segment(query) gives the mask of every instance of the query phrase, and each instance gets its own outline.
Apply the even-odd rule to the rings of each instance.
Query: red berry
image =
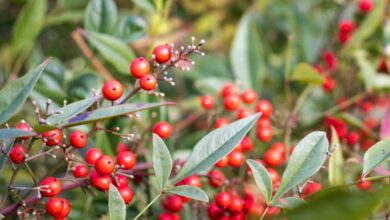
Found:
[[[284,156],[286,152],[286,148],[284,144],[285,143],[279,142],[275,142],[270,146],[270,150],[271,149],[279,152]]]
[[[60,144],[62,140],[62,133],[60,129],[56,129],[54,130],[53,130],[42,133],[42,136],[43,140],[47,146],[51,147],[52,146],[56,146]]]
[[[181,185],[188,185],[200,188],[202,187],[202,182],[200,177],[196,175],[192,175],[188,177],[187,177],[181,181]]]
[[[245,216],[244,212],[241,212],[232,214],[231,215],[229,219],[230,220],[244,220],[246,219]]]
[[[19,164],[23,162],[25,158],[26,154],[27,153],[25,148],[23,146],[19,145],[16,145],[10,150],[9,155],[9,156],[12,162],[16,164]]]
[[[245,160],[245,155],[241,152],[236,150],[232,152],[228,155],[228,162],[230,166],[235,167],[240,167],[244,164]]]
[[[371,188],[372,182],[367,180],[364,181],[360,182],[357,184],[357,186],[358,188],[364,191],[369,190]]]
[[[215,128],[219,128],[223,126],[227,125],[231,122],[227,119],[225,118],[217,118],[215,124]]]
[[[360,0],[359,3],[359,8],[362,13],[367,13],[371,11],[373,7],[373,3],[372,0]]]
[[[153,133],[157,134],[159,136],[163,139],[169,138],[171,134],[172,130],[172,126],[167,122],[163,121],[159,121],[161,122],[156,123],[153,128]]]
[[[83,178],[87,176],[89,172],[89,171],[88,167],[82,164],[76,166],[73,172],[74,177],[79,178]]]
[[[253,142],[251,138],[247,136],[245,136],[241,142],[242,151],[247,152],[252,150],[253,148]]]
[[[85,161],[89,164],[94,165],[97,159],[101,157],[103,155],[101,150],[97,148],[91,148],[89,149],[88,149],[85,155]]]
[[[372,140],[366,140],[362,143],[362,147],[364,151],[366,151],[374,145],[376,143]]]
[[[220,171],[215,169],[210,171],[209,170],[208,177],[208,181],[209,185],[216,188],[222,186],[225,182],[225,175]]]
[[[355,26],[353,22],[347,20],[343,20],[345,21],[340,22],[339,29],[340,32],[344,34],[349,34],[354,31]]]
[[[359,139],[359,134],[356,132],[349,132],[347,135],[347,143],[351,145],[356,145],[354,144],[358,143]]]
[[[77,149],[84,148],[86,146],[88,138],[87,137],[85,133],[79,130],[76,130],[72,132],[69,137],[70,143],[74,148],[79,148]]]
[[[21,122],[16,125],[16,129],[18,129],[26,132],[30,132],[32,131],[32,127],[28,124],[25,122],[23,121]],[[22,137],[21,139],[25,140],[29,138],[29,136],[25,136],[27,137]]]
[[[110,176],[100,176],[94,169],[91,173],[90,177],[91,185],[97,189],[97,190],[102,191],[108,191],[109,187],[112,182],[112,180]]]
[[[325,51],[323,55],[323,59],[326,61],[327,67],[329,70],[333,70],[337,65],[338,62],[336,57],[334,53],[330,51]]]
[[[94,165],[96,170],[99,174],[104,176],[105,175],[109,175],[114,171],[115,167],[115,163],[113,159],[109,156],[108,155],[104,155],[100,157],[95,161],[95,165]]]
[[[41,181],[40,187],[41,187],[40,191],[43,197],[53,197],[60,193],[62,189],[62,187],[61,180],[60,182],[57,178],[51,177],[47,177]]]
[[[246,107],[239,109],[237,113],[237,119],[242,119],[251,115],[252,114],[253,114],[252,110]]]
[[[229,207],[228,205],[228,208],[231,213],[238,213],[243,211],[244,204],[243,200],[238,196],[236,195],[231,195]]]
[[[133,190],[127,186],[123,186],[121,187],[117,187],[118,190],[125,203],[126,204],[130,204],[133,198],[134,194]]]
[[[250,210],[253,205],[255,205],[255,196],[251,191],[251,190],[249,191],[245,191],[244,194],[245,192],[244,203],[244,212],[246,213]]]
[[[142,89],[149,91],[150,91],[156,88],[157,84],[157,80],[154,75],[149,74],[140,78],[139,82]]]
[[[224,210],[219,207],[214,203],[211,203],[208,208],[208,216],[213,220],[218,220],[222,218],[224,215],[225,217]]]
[[[269,118],[271,116],[273,109],[272,105],[268,100],[262,99],[256,103],[256,111],[258,112],[262,112],[262,117],[267,118]]]
[[[344,33],[340,32],[338,35],[338,39],[341,44],[345,44],[347,42],[351,39],[352,34],[348,33]]]
[[[127,170],[133,168],[136,163],[136,157],[132,152],[128,151],[124,151],[119,153],[118,152],[116,159],[117,163],[122,169]]]
[[[69,214],[70,213],[71,205],[68,200],[67,200],[63,198],[50,198],[46,204],[46,212],[50,215],[57,220],[61,219],[65,219]]]
[[[247,104],[250,104],[257,100],[257,95],[255,91],[251,89],[249,89],[242,92],[241,97],[242,101]]]
[[[306,196],[307,196],[311,194],[321,190],[322,187],[320,183],[314,182],[310,182],[312,183],[307,183],[307,184],[303,193],[305,197]]]
[[[276,207],[270,207],[265,215],[267,217],[272,217],[278,215],[280,213],[280,209]]]
[[[259,219],[264,212],[265,209],[263,205],[259,204],[254,204],[247,212],[247,217],[248,215],[249,219]]]
[[[159,220],[180,220],[180,216],[175,213],[161,213],[159,217]]]
[[[182,200],[179,196],[175,195],[171,195],[167,197],[162,201],[162,204],[163,208],[169,211],[174,212],[178,212],[182,209],[183,205],[183,201]]]
[[[265,118],[261,117],[258,121],[257,124],[258,128],[271,128],[272,126],[271,120],[269,118]]]
[[[230,111],[234,111],[234,110],[238,109],[238,108],[240,105],[240,98],[236,95],[230,95],[225,97],[224,96],[223,103],[223,104],[226,110]]]
[[[372,111],[373,107],[372,103],[368,101],[364,101],[360,104],[360,108],[361,108],[363,112],[368,113]]]
[[[115,80],[112,80],[105,82],[102,88],[102,93],[105,99],[106,98],[108,100],[113,101],[117,100],[122,96],[124,91],[123,87],[121,83]]]
[[[208,95],[205,95],[201,97],[201,105],[205,110],[209,110],[213,108],[215,103],[214,98],[212,96]]]
[[[276,167],[281,165],[284,161],[284,157],[282,153],[276,150],[270,149],[269,149],[265,152],[264,157],[264,162],[268,165],[272,167]]]
[[[127,179],[128,178],[122,175],[118,174],[115,177],[114,184],[115,186],[120,187],[127,187],[129,182],[129,180]]]
[[[380,61],[378,65],[378,70],[379,72],[388,73],[389,71],[389,69],[387,65],[387,61],[386,57],[382,57],[380,60]]]
[[[217,167],[218,167],[222,168],[227,166],[229,162],[229,160],[227,156],[225,156],[225,157],[218,161],[215,165]]]
[[[118,143],[117,148],[117,152],[119,153],[125,151],[129,151],[129,148],[126,144],[122,143]]]
[[[322,86],[323,89],[327,92],[332,92],[335,87],[335,83],[334,79],[333,79],[329,77],[325,77],[325,81]]]
[[[215,202],[217,206],[223,209],[227,209],[229,207],[230,203],[230,199],[231,197],[229,193],[227,192],[222,192],[218,193],[215,197]]]
[[[266,143],[272,140],[273,133],[272,132],[272,128],[269,128],[266,127],[262,128],[258,128],[257,133],[256,133],[259,140],[265,143]]]
[[[281,180],[281,178],[279,174],[276,170],[271,168],[267,168],[267,170],[271,178],[272,183],[273,185],[277,185]]]
[[[155,60],[159,63],[164,63],[170,60],[172,55],[171,47],[166,44],[164,45],[159,45],[154,48],[153,53]]]
[[[139,58],[135,58],[131,63],[130,68],[131,75],[136,78],[140,78],[150,73],[150,65],[148,61],[145,58],[141,57],[137,57]]]
[[[231,95],[238,95],[238,89],[236,85],[228,83],[224,85],[221,91],[221,95],[224,97]]]

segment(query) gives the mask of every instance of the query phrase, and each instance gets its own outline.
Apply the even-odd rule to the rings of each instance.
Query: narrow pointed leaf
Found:
[[[113,0],[91,0],[88,5],[86,9],[84,20],[84,25],[86,29],[103,33],[112,33],[115,29],[116,24],[117,20],[117,8]]]
[[[206,193],[201,189],[200,188],[187,185],[180,185],[182,186],[178,186],[171,188],[173,189],[168,190],[169,193],[171,193],[193,199],[205,202],[209,202],[209,199]]]
[[[109,196],[108,200],[109,210],[109,215],[111,220],[125,220],[126,218],[126,207],[121,195],[114,185],[111,184],[109,188]]]
[[[209,168],[211,167],[222,158],[228,154],[237,146],[262,114],[258,113],[234,122],[229,125],[224,126],[213,131],[199,141],[195,146],[189,157],[187,158],[186,162],[175,178],[172,181],[172,185],[184,178]]]
[[[8,128],[4,129],[0,129],[0,140],[4,140],[12,138],[13,139],[21,137],[27,137],[35,135],[35,133],[33,132],[27,132],[19,129],[13,128]]]
[[[153,166],[157,180],[159,185],[159,189],[162,190],[165,186],[170,176],[172,168],[172,159],[169,151],[163,140],[157,135],[153,133]]]
[[[268,172],[263,165],[262,165],[258,162],[254,160],[249,159],[247,162],[251,170],[253,176],[255,180],[256,184],[263,196],[266,200],[268,203],[271,199],[272,193],[272,183],[271,178]]]
[[[284,209],[292,209],[298,207],[298,206],[306,204],[306,201],[298,197],[285,197],[287,198],[282,198],[277,201],[274,205],[275,206]]]
[[[292,75],[292,80],[304,82],[309,83],[318,84],[322,84],[324,80],[324,78],[320,75],[318,73],[316,69],[315,69],[310,65],[306,63],[299,63],[295,68]]]
[[[50,60],[45,60],[42,64],[22,77],[10,83],[3,88],[0,92],[0,125],[6,122],[16,113],[24,103],[30,94],[30,93],[36,84],[41,74],[48,64]]]
[[[331,186],[340,185],[344,184],[344,174],[343,169],[344,163],[343,154],[338,135],[334,127],[331,127],[331,143],[330,148],[332,153],[329,159],[328,172],[329,182]]]
[[[302,183],[315,174],[322,166],[326,158],[329,144],[326,136],[325,132],[316,131],[309,134],[302,139],[296,146],[290,158],[286,168],[283,174],[281,182],[277,191],[273,199],[275,201],[297,185]]]
[[[5,163],[6,159],[9,151],[13,145],[15,140],[14,138],[7,138],[0,140],[0,146],[4,147],[5,155],[4,153],[0,153],[0,175]]]
[[[386,139],[377,143],[371,147],[365,152],[363,162],[363,176],[367,175],[370,172],[375,168],[380,165],[387,160],[390,159],[390,139]]]

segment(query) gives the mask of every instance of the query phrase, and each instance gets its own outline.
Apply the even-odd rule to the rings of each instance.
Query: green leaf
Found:
[[[153,13],[157,11],[156,5],[155,5],[153,0],[132,0],[132,2],[141,8],[145,10]]]
[[[288,191],[299,184],[304,182],[313,175],[319,170],[326,159],[329,145],[325,132],[316,131],[312,132],[303,138],[296,146],[290,158],[286,168],[283,174],[281,182],[277,191],[273,199],[274,201],[284,195]]]
[[[287,198],[282,198],[277,201],[274,205],[275,206],[284,209],[292,209],[302,205],[306,204],[306,201],[298,197],[285,197]]]
[[[66,23],[74,23],[74,24],[78,23],[82,21],[84,17],[84,10],[68,10],[70,11],[65,11],[59,14],[54,15],[50,16],[47,17],[46,24],[47,27],[50,26],[58,25]]]
[[[103,153],[103,154],[108,155],[114,156],[115,154],[112,146],[113,146],[110,141],[109,136],[106,132],[98,132],[93,136],[95,137],[94,144],[93,146],[101,149]]]
[[[331,155],[329,159],[328,172],[329,182],[331,186],[341,185],[344,184],[344,170],[343,172],[344,163],[343,154],[338,135],[334,127],[331,127],[331,146],[330,144],[332,154]]]
[[[271,199],[272,193],[272,183],[271,178],[268,172],[263,165],[262,165],[258,162],[254,160],[249,159],[247,162],[251,170],[253,176],[255,180],[256,184],[263,196],[266,200],[268,203]]]
[[[117,36],[121,39],[126,40],[124,41],[129,42],[137,40],[145,36],[146,34],[147,29],[148,25],[146,21],[142,18],[138,16],[127,16],[122,18],[121,18],[116,31],[116,36]]]
[[[48,117],[46,121],[49,125],[59,124],[59,123],[64,121],[82,112],[88,108],[94,103],[95,103],[98,98],[99,97],[91,97],[70,104],[66,106],[56,110],[61,112],[61,114],[54,114]]]
[[[373,89],[377,91],[390,91],[390,77],[388,75],[382,74],[376,74],[375,79],[374,77]]]
[[[338,114],[337,113],[336,117],[341,119],[345,121],[350,125],[364,131],[368,133],[372,136],[375,136],[376,134],[362,122],[359,118],[352,114],[347,112],[343,112]]]
[[[8,121],[20,108],[24,103],[37,82],[42,72],[48,64],[50,60],[45,60],[42,64],[22,77],[10,83],[3,88],[0,92],[0,125]]]
[[[258,113],[234,122],[230,124],[217,129],[211,132],[203,138],[196,144],[186,162],[175,178],[171,182],[172,185],[183,179],[195,173],[197,173],[207,169],[211,167],[222,158],[228,154],[237,146],[262,114]]]
[[[87,30],[110,34],[115,30],[117,19],[117,8],[113,0],[91,0],[88,5],[86,9],[84,20],[84,25]]]
[[[169,179],[171,173],[172,167],[172,159],[169,151],[163,140],[157,135],[153,133],[153,166],[157,180],[159,185],[159,189],[162,190],[165,186]]]
[[[0,140],[13,139],[21,137],[29,137],[35,135],[35,133],[33,132],[27,132],[19,129],[13,128],[7,128],[3,129],[0,129]]]
[[[362,78],[365,85],[366,90],[368,90],[372,88],[375,82],[374,82],[376,74],[376,70],[375,69],[369,61],[368,61],[366,56],[367,56],[365,52],[361,50],[357,50],[354,54],[354,56],[356,60],[359,67],[360,73],[359,73]]]
[[[377,143],[371,147],[365,152],[363,162],[363,171],[362,175],[365,176],[369,173],[375,168],[390,158],[390,146],[389,148],[390,143],[390,139],[386,139]]]
[[[33,43],[40,32],[42,28],[44,22],[47,5],[47,0],[28,0],[27,2],[21,11],[15,24],[13,29],[13,33],[12,46],[14,51],[17,52],[21,49]]]
[[[324,78],[310,65],[306,63],[299,63],[295,68],[292,75],[292,80],[304,82],[309,83],[318,84],[322,84],[324,80]]]
[[[85,32],[84,36],[85,36],[90,43],[97,49],[104,59],[112,65],[119,72],[124,74],[128,74],[129,70],[130,61],[135,58],[134,52],[130,49],[128,45],[121,40],[112,36],[98,33],[94,32]]]
[[[168,190],[167,192],[193,199],[205,202],[209,202],[209,199],[207,195],[202,189],[188,185],[182,185],[180,186],[176,186]]]
[[[109,188],[109,197],[108,195],[109,215],[111,220],[125,220],[126,218],[126,207],[121,195],[120,194],[119,192],[113,184],[111,184]]]
[[[0,153],[0,173],[3,170],[7,156],[7,155],[9,151],[13,145],[15,140],[14,138],[8,138],[4,139],[0,139],[0,146],[4,147],[4,152],[7,152],[5,153]]]

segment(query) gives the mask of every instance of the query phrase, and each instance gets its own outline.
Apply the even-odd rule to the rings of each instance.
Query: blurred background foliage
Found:
[[[201,114],[198,99],[200,94],[217,94],[225,82],[238,81],[242,89],[253,88],[263,97],[272,101],[278,121],[283,125],[288,120],[285,116],[306,88],[306,79],[293,81],[291,85],[291,95],[285,92],[284,82],[291,79],[292,72],[298,63],[304,63],[324,65],[323,55],[325,51],[333,51],[339,58],[338,68],[329,74],[337,80],[335,90],[329,95],[319,87],[311,88],[299,113],[301,119],[293,133],[294,140],[302,137],[307,131],[321,128],[323,124],[318,115],[335,105],[335,101],[343,97],[350,97],[362,91],[373,91],[383,97],[390,88],[390,79],[387,74],[378,72],[376,67],[385,54],[384,50],[390,41],[390,21],[387,17],[387,0],[376,0],[374,12],[366,16],[356,14],[356,1],[327,0],[218,0],[70,0],[0,0],[0,86],[16,79],[48,57],[53,58],[31,96],[43,108],[47,99],[51,99],[54,107],[62,106],[64,98],[70,102],[84,98],[90,94],[91,89],[99,90],[102,82],[112,77],[124,81],[128,90],[132,82],[128,69],[130,61],[137,56],[149,56],[153,46],[159,43],[174,42],[177,46],[189,42],[191,37],[204,38],[207,42],[205,46],[206,56],[194,58],[196,64],[191,71],[174,74],[176,87],[169,87],[161,84],[159,88],[167,94],[166,100],[181,101],[168,112],[163,107],[157,118],[168,119],[179,127],[169,146],[174,146],[176,156],[183,155],[206,133],[198,122],[186,127],[180,125],[194,115]],[[104,195],[79,199],[72,199],[73,207],[70,219],[93,219],[107,212],[107,201]],[[347,45],[342,45],[337,41],[338,24],[345,19],[355,20],[361,24]],[[119,140],[103,133],[92,140],[106,152],[111,155]],[[33,122],[32,106],[28,104],[9,124],[14,125],[20,118]],[[115,120],[105,123],[109,127],[119,126],[127,130],[137,127],[120,120]],[[359,118],[343,116],[354,126],[363,126]],[[386,110],[378,108],[372,116],[381,119]],[[129,211],[142,207],[136,192],[136,199]],[[134,101],[150,101],[156,98],[140,95]],[[80,198],[80,191],[74,190],[69,193],[69,197]],[[104,69],[95,67],[95,59],[103,64]],[[282,131],[275,130],[276,139],[282,136]],[[38,164],[34,169],[47,169]],[[258,143],[261,152],[265,146]],[[151,124],[144,119],[144,125]],[[91,53],[85,52],[86,47]]]

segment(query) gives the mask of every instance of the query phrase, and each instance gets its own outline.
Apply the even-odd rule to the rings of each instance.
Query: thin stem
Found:
[[[269,209],[269,207],[268,205],[262,214],[259,220],[263,220],[265,216]]]
[[[161,195],[161,193],[159,194],[145,207],[133,220],[137,220],[138,218],[142,216],[142,215],[154,202],[158,200]]]

